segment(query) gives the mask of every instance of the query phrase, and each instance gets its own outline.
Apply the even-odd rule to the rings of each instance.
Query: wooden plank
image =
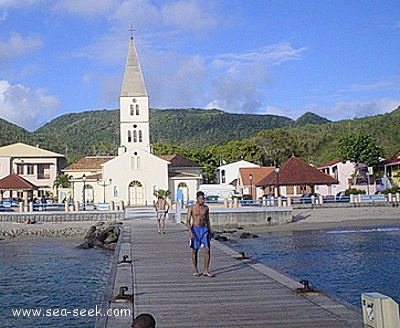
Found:
[[[296,293],[294,289],[301,286],[298,282],[259,263],[248,264],[236,259],[239,255],[224,244],[212,240],[210,271],[216,274],[214,278],[192,276],[191,251],[188,245],[188,233],[184,225],[169,223],[165,235],[157,234],[155,219],[124,221],[131,226],[131,238],[134,278],[134,315],[149,312],[157,319],[157,327],[332,327],[362,327],[361,310],[355,311],[353,307],[335,300],[325,295],[316,295],[305,297]],[[203,251],[199,250],[199,270],[203,266]]]

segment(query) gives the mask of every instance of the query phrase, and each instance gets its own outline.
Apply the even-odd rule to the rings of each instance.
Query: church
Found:
[[[71,190],[64,190],[60,198],[83,202],[118,202],[122,201],[129,206],[143,206],[152,205],[155,198],[154,193],[160,190],[168,190],[172,201],[180,200],[184,202],[190,199],[194,199],[202,180],[202,167],[197,163],[178,155],[154,156],[150,142],[149,111],[149,98],[140,66],[133,36],[130,41],[121,91],[119,99],[120,111],[120,145],[117,157],[86,157],[66,167],[63,172],[71,177]]]

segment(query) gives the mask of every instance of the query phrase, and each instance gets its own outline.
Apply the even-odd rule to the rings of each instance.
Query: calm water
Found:
[[[111,267],[112,252],[98,249],[81,250],[75,247],[83,239],[67,238],[38,238],[6,240],[0,241],[0,327],[94,327],[96,317],[71,316],[62,316],[61,311],[58,317],[13,317],[12,309],[24,308],[45,309],[65,309],[69,311],[76,309],[90,309],[101,305],[104,291]]]
[[[357,306],[361,307],[360,300],[361,293],[370,292],[378,292],[393,298],[396,302],[400,303],[400,225],[393,226],[358,228],[348,228],[332,230],[318,231],[295,232],[282,234],[272,234],[266,238],[242,239],[237,243],[229,243],[236,251],[244,251],[246,255],[250,256],[267,265],[296,278],[309,280],[312,285],[330,294]]]

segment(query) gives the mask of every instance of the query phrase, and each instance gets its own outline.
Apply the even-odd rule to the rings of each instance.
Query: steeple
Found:
[[[147,91],[145,85],[143,76],[140,67],[137,53],[133,37],[131,37],[130,42],[126,64],[125,72],[121,92],[121,97],[134,97],[147,96]]]
[[[120,138],[121,146],[119,149],[119,155],[126,151],[131,150],[135,153],[139,150],[150,151],[149,120],[149,101],[143,77],[141,71],[134,41],[131,37],[129,46],[121,92],[119,99],[120,107]]]

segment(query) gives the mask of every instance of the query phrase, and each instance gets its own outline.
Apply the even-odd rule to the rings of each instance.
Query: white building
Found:
[[[133,206],[140,206],[151,205],[155,199],[154,192],[158,190],[170,190],[172,201],[180,198],[184,200],[195,199],[195,195],[202,177],[202,168],[196,163],[180,156],[156,156],[151,153],[149,119],[149,99],[140,67],[133,37],[130,41],[121,92],[119,99],[120,107],[120,145],[117,157],[97,157],[85,158],[66,168],[64,172],[72,176],[72,199],[80,201],[92,201],[96,202],[109,201],[118,202],[122,200],[126,204]]]
[[[238,179],[239,173],[239,169],[242,168],[259,167],[259,165],[243,160],[223,165],[217,168],[217,178],[218,184],[220,184],[224,185],[229,184],[236,185],[236,180]]]
[[[27,190],[16,190],[12,192],[9,190],[1,190],[2,197],[13,197],[27,200],[29,198],[40,198],[48,193],[55,194],[54,183],[57,176],[66,165],[66,160],[64,155],[22,143],[14,143],[0,148],[0,179],[5,178],[13,173],[17,175],[32,184],[32,189],[29,196]]]

